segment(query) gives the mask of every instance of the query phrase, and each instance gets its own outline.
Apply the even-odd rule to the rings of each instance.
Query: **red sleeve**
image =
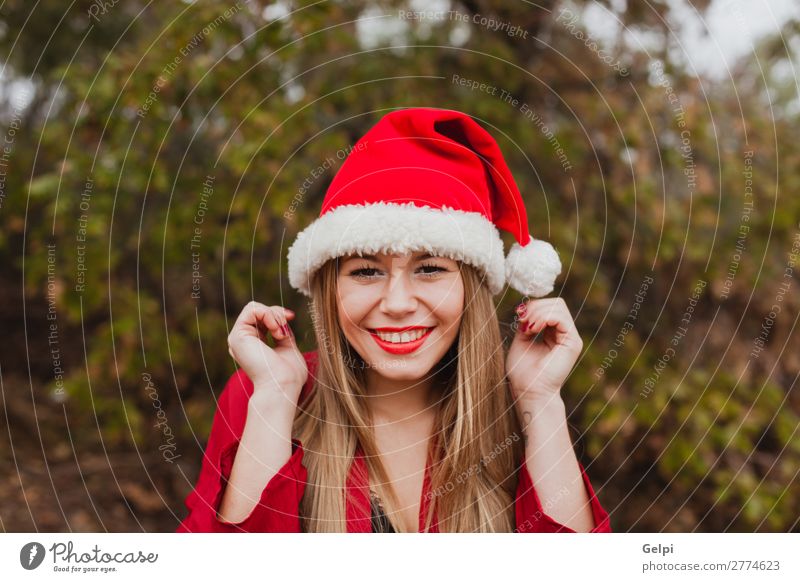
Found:
[[[217,515],[224,491],[229,478],[246,420],[248,401],[253,392],[253,384],[241,368],[228,381],[221,394],[195,488],[184,500],[189,513],[176,531],[181,532],[229,533],[240,532],[300,532],[299,504],[302,498],[307,480],[307,471],[302,463],[303,451],[302,442],[292,438],[292,453],[289,459],[270,480],[262,492],[259,501],[249,516],[239,523],[231,524],[218,521]],[[301,391],[304,399],[313,383],[312,373]],[[304,355],[310,367],[316,354],[312,352]]]
[[[516,532],[521,533],[554,533],[558,532],[577,533],[573,529],[556,521],[545,512],[532,481],[524,457],[521,463],[520,476],[516,494]],[[589,498],[595,526],[589,533],[611,532],[609,515],[599,502],[582,464],[578,463],[584,484]]]

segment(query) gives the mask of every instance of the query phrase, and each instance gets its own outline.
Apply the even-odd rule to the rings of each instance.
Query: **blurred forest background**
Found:
[[[299,313],[294,329],[305,352],[315,348],[304,297],[293,291],[285,277],[286,246],[319,212],[322,195],[350,146],[385,113],[397,107],[428,106],[461,110],[475,116],[498,139],[526,200],[533,235],[552,241],[566,265],[555,292],[566,299],[584,339],[586,350],[564,390],[577,449],[616,531],[799,531],[800,483],[798,307],[797,254],[800,243],[800,110],[794,61],[800,47],[797,19],[788,19],[717,77],[700,71],[678,34],[690,17],[699,23],[712,7],[710,1],[489,2],[484,0],[417,2],[105,1],[5,1],[0,8],[2,83],[0,166],[0,382],[5,429],[0,432],[0,525],[3,531],[173,531],[185,514],[183,499],[194,484],[219,393],[235,367],[226,348],[227,329],[247,300],[284,305]],[[520,297],[510,290],[498,297],[498,312],[507,335]],[[746,38],[747,17],[734,18]]]

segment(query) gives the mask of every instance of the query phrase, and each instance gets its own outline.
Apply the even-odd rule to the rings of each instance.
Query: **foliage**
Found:
[[[66,410],[72,418],[96,418],[97,429],[72,433],[76,448],[106,445],[113,451],[141,450],[157,459],[164,438],[142,375],[150,374],[189,475],[196,470],[220,388],[234,368],[226,352],[227,329],[248,299],[285,305],[299,314],[294,326],[305,350],[314,349],[304,298],[293,291],[284,277],[287,245],[319,212],[322,195],[342,160],[337,156],[391,108],[424,105],[462,110],[476,116],[496,136],[526,198],[532,235],[552,241],[567,266],[558,293],[567,299],[587,348],[565,390],[582,453],[616,530],[786,531],[797,527],[800,456],[796,384],[800,358],[792,347],[799,297],[794,273],[784,279],[800,217],[797,166],[797,87],[778,74],[788,61],[786,45],[770,39],[723,81],[699,78],[688,72],[674,31],[667,28],[668,2],[634,3],[619,19],[662,40],[657,51],[633,46],[620,34],[608,50],[629,71],[626,76],[605,63],[560,17],[562,7],[579,14],[585,3],[508,3],[502,9],[481,0],[454,3],[440,20],[399,18],[405,3],[309,3],[125,2],[92,19],[92,2],[37,4],[33,25],[26,24],[32,5],[7,1],[0,10],[5,32],[0,44],[8,58],[6,80],[30,78],[30,103],[22,109],[6,101],[6,127],[18,123],[0,213],[0,258],[3,292],[10,298],[0,315],[12,339],[1,363],[6,376],[32,380],[57,396],[48,333],[54,323],[66,378]],[[371,48],[360,45],[364,15],[389,25]],[[474,14],[519,26],[526,38],[473,22]],[[753,348],[774,303],[781,307],[757,358]],[[497,301],[502,320],[510,325],[518,297],[509,292]],[[745,167],[752,150],[752,211],[745,222]],[[497,88],[495,94],[455,83],[453,75]],[[175,518],[162,507],[157,527],[172,530]],[[179,484],[168,493],[176,512],[185,488]],[[147,463],[178,478],[177,468],[149,458]],[[654,280],[631,319],[646,278]],[[56,320],[48,320],[48,296],[55,297]],[[199,273],[199,298],[192,298],[194,272]],[[48,245],[55,246],[50,281]],[[796,36],[796,23],[788,24],[785,35]],[[58,410],[60,399],[42,402]]]

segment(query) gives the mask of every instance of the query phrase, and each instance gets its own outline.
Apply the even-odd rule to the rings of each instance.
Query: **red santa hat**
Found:
[[[518,188],[495,140],[471,117],[458,111],[426,108],[406,108],[386,114],[354,146],[326,192],[319,218],[298,234],[288,253],[288,275],[291,286],[310,298],[311,277],[328,260],[349,254],[404,253],[412,251],[424,251],[470,264],[482,273],[492,294],[500,293],[506,283],[523,295],[541,297],[550,293],[561,270],[558,254],[548,242],[535,239],[529,234],[526,210]],[[498,228],[511,233],[516,240],[505,258]]]

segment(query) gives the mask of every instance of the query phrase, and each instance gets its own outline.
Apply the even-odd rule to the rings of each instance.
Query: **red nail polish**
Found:
[[[522,325],[521,329],[523,333],[524,332],[526,331],[528,327],[528,323],[526,322]]]

